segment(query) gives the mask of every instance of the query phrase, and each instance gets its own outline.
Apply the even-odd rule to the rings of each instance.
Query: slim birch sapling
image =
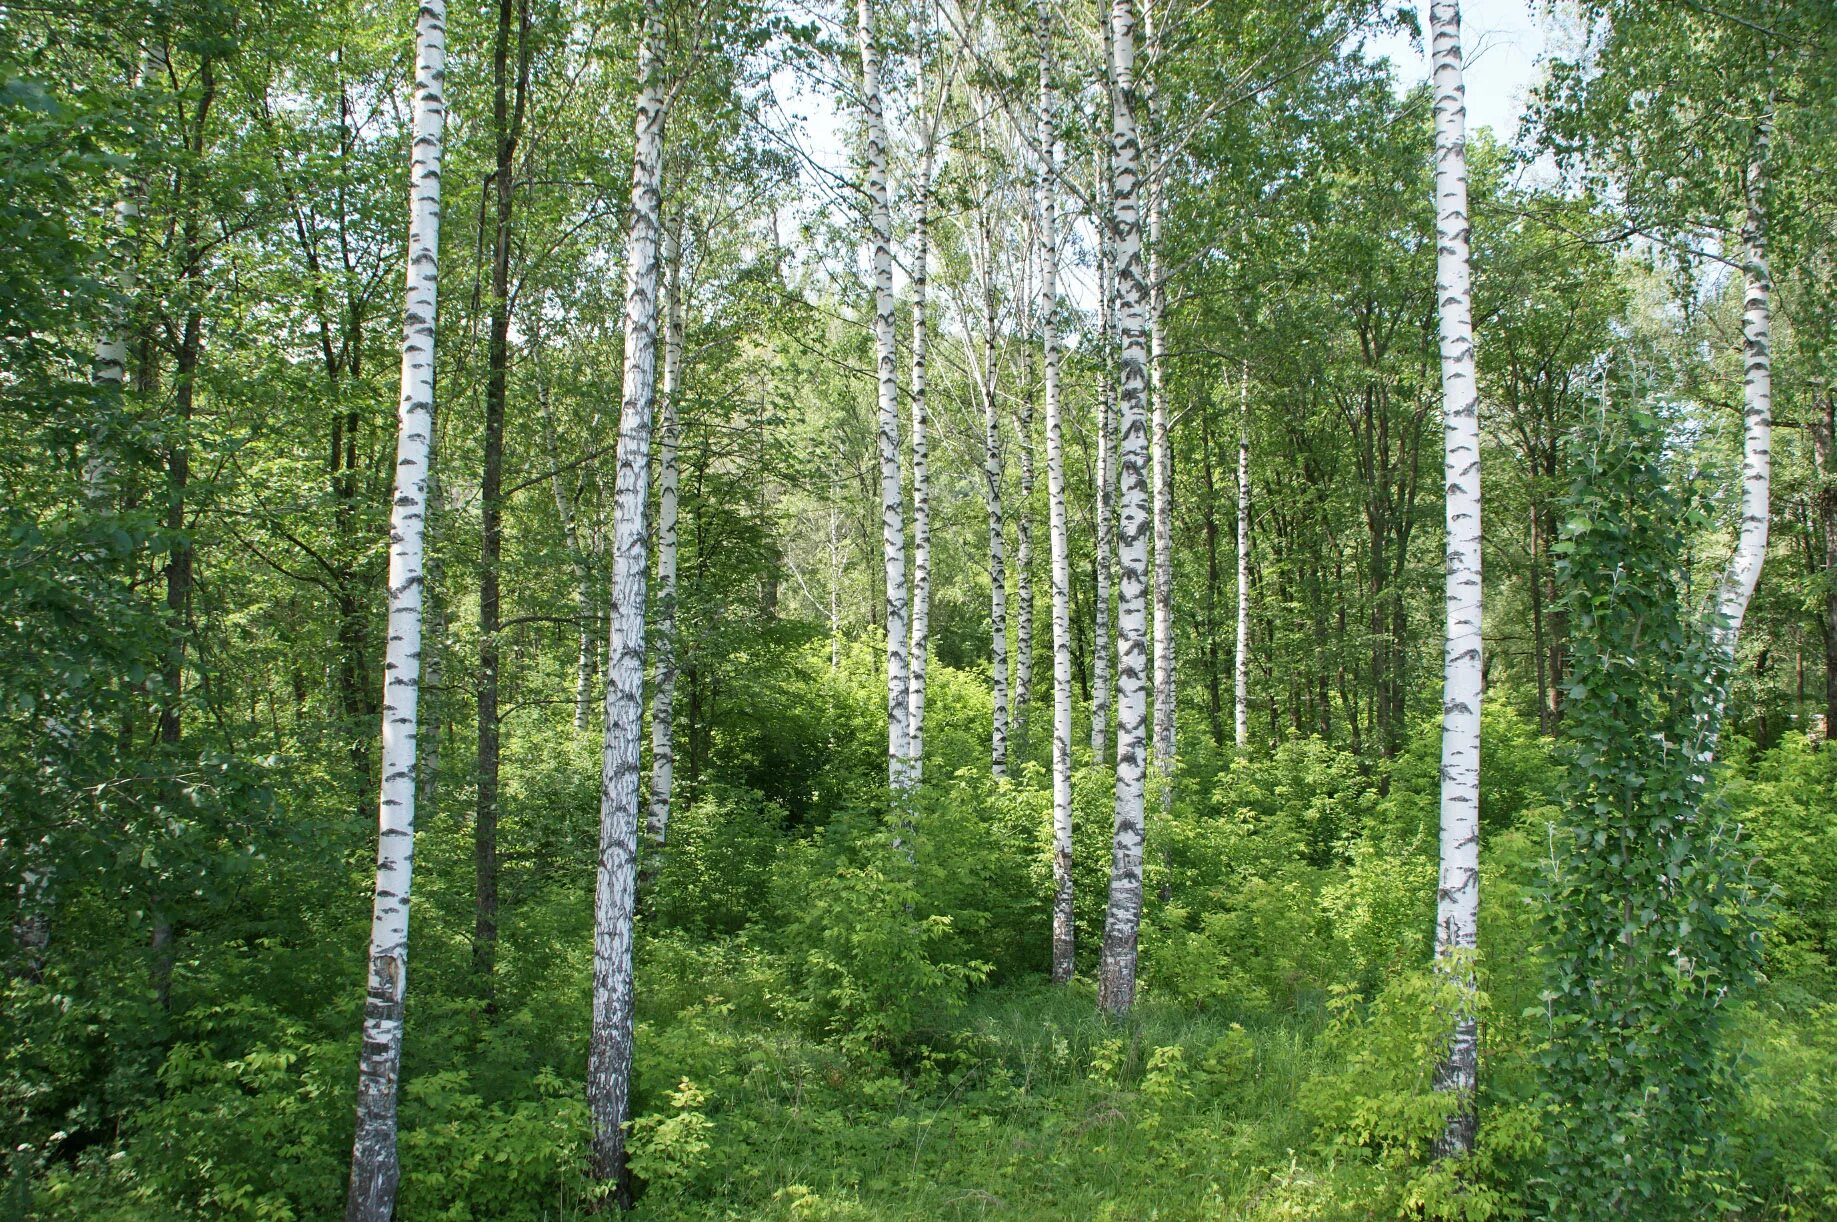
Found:
[[[629,1112],[634,1015],[633,949],[644,669],[647,550],[645,525],[656,357],[662,162],[667,106],[661,67],[663,20],[660,4],[647,4],[639,50],[639,79],[625,274],[625,363],[613,513],[611,632],[607,666],[600,830],[596,885],[591,1025],[587,1089],[591,1127],[590,1174],[627,1206],[630,1198],[625,1141]]]
[[[408,256],[395,481],[391,518],[378,849],[354,1144],[346,1213],[351,1222],[381,1222],[391,1217],[400,1172],[396,1138],[396,1112],[406,990],[407,936],[413,860],[418,699],[421,661],[424,532],[432,438],[441,164],[444,132],[445,0],[422,0],[417,16]]]

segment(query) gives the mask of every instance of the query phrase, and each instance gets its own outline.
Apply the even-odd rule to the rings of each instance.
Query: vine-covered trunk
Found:
[[[1119,423],[1120,500],[1117,711],[1117,750],[1111,876],[1101,961],[1099,1007],[1114,1016],[1129,1011],[1134,999],[1141,908],[1146,753],[1147,587],[1149,516],[1148,476],[1147,295],[1140,216],[1140,150],[1135,117],[1135,18],[1131,0],[1112,0],[1112,143],[1114,167],[1112,223],[1116,253],[1116,307],[1120,332]]]
[[[1464,88],[1458,0],[1435,0],[1430,11],[1433,44],[1437,225],[1437,291],[1443,400],[1446,501],[1445,642],[1441,770],[1440,874],[1437,896],[1436,959],[1457,997],[1452,1041],[1436,1076],[1437,1088],[1455,1093],[1459,1101],[1436,1150],[1443,1156],[1470,1154],[1478,1127],[1473,1098],[1477,1082],[1476,953],[1479,891],[1479,762],[1482,685],[1480,463],[1476,365],[1471,313]]]
[[[422,0],[416,26],[416,73],[412,123],[410,213],[395,479],[390,528],[378,847],[352,1162],[346,1210],[350,1222],[381,1222],[391,1216],[399,1175],[396,1135],[396,1110],[403,1027],[416,791],[417,716],[421,660],[424,537],[432,446],[440,187],[444,126],[445,0]]]
[[[1249,695],[1248,691],[1250,644],[1249,628],[1250,610],[1250,453],[1247,361],[1240,372],[1240,410],[1237,470],[1236,572],[1237,590],[1234,665],[1234,745],[1241,752],[1247,748],[1249,728]]]
[[[1057,146],[1052,80],[1051,7],[1048,0],[1036,0],[1039,63],[1039,112],[1038,121],[1040,221],[1039,238],[1040,277],[1039,300],[1047,467],[1053,673],[1052,791],[1053,797],[1053,903],[1051,978],[1060,983],[1070,980],[1074,969],[1072,806],[1072,683],[1069,530],[1066,501],[1059,344],[1057,331],[1058,261],[1056,154]]]
[[[683,337],[683,313],[681,295],[681,247],[679,234],[674,227],[664,232],[664,259],[667,269],[663,370],[659,400],[661,411],[658,466],[657,580],[654,633],[655,660],[652,705],[652,770],[646,822],[649,853],[660,856],[666,844],[673,792],[674,744],[673,702],[678,669],[675,640],[677,599],[680,431],[678,394],[681,376]],[[646,876],[655,875],[655,861],[646,866]]]
[[[629,1203],[624,1124],[628,1121],[634,1020],[633,949],[644,671],[647,558],[645,523],[654,391],[662,160],[666,111],[660,64],[663,16],[660,4],[647,4],[639,54],[639,82],[626,254],[625,361],[613,510],[611,631],[607,663],[600,832],[595,899],[594,962],[587,1095],[591,1126],[591,1175],[601,1182],[612,1181],[621,1204]]]
[[[910,749],[909,609],[906,579],[904,509],[899,447],[899,413],[896,363],[891,216],[888,193],[888,137],[883,112],[878,57],[871,0],[857,0],[857,39],[861,62],[863,104],[867,130],[867,187],[871,236],[878,407],[878,437],[885,588],[885,633],[887,664],[888,768],[890,785],[897,793],[911,786]]]

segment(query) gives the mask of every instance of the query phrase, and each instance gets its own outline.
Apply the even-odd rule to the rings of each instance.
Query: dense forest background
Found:
[[[1558,33],[1521,131],[1472,133],[1467,146],[1484,493],[1478,1145],[1446,1159],[1447,975],[1435,971],[1446,581],[1433,99],[1369,48],[1427,15],[1359,0],[1145,5],[1138,58],[1155,520],[1117,516],[1112,12],[991,0],[876,3],[901,415],[897,499],[916,508],[910,403],[926,404],[927,627],[912,630],[886,561],[865,93],[855,6],[458,0],[446,16],[446,111],[414,810],[416,865],[399,1111],[402,1218],[569,1218],[601,1202],[585,1103],[623,384],[626,388],[635,100],[666,99],[652,325],[665,354],[645,564],[662,559],[662,467],[671,464],[670,583],[653,573],[641,773],[669,831],[639,854],[628,1168],[640,1217],[924,1218],[1837,1217],[1837,567],[1836,346],[1837,17],[1819,0],[1567,0],[1537,9]],[[10,2],[0,5],[0,858],[8,919],[0,1098],[7,1217],[326,1217],[346,1198],[376,859],[417,17],[414,3]],[[1096,1005],[1117,804],[1117,530],[1148,532],[1153,753],[1141,858],[1140,992],[1123,1018]],[[1733,655],[1717,660],[1713,600],[1739,533],[1757,207],[1771,295],[1771,537]],[[1046,351],[1062,408],[1073,976],[1054,980],[1053,622]],[[889,790],[888,603],[927,669],[921,777]],[[667,663],[670,780],[657,789],[653,701]],[[797,109],[817,96],[835,120],[839,174]],[[1595,953],[1649,991],[1583,993]],[[1042,236],[1050,223],[1060,283],[1042,295]],[[917,317],[928,329],[926,381],[910,369]]]

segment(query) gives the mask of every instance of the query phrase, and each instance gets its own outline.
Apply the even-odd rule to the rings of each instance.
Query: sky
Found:
[[[1469,128],[1490,126],[1498,139],[1509,144],[1515,135],[1526,98],[1539,77],[1538,57],[1547,49],[1547,15],[1532,12],[1532,0],[1463,0],[1461,11]],[[1388,35],[1368,42],[1368,53],[1374,57],[1389,56],[1398,72],[1400,87],[1407,88],[1427,79],[1431,73],[1425,47],[1413,47],[1407,35]]]

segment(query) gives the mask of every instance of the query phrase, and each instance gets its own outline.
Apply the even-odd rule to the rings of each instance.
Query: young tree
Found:
[[[1053,647],[1053,736],[1052,740],[1053,874],[1054,885],[1051,974],[1055,983],[1069,981],[1074,970],[1072,803],[1072,703],[1069,530],[1067,514],[1058,325],[1057,119],[1052,76],[1052,8],[1047,0],[1036,0],[1039,76],[1038,136],[1040,301],[1039,316],[1043,362],[1043,392],[1046,436]]]
[[[860,60],[862,105],[867,129],[866,176],[872,251],[883,561],[885,577],[885,632],[887,663],[888,752],[889,783],[897,793],[911,786],[910,747],[909,609],[906,580],[904,506],[899,447],[899,414],[896,364],[891,213],[888,192],[888,137],[884,116],[872,0],[857,0],[857,41]]]
[[[1249,692],[1250,544],[1250,461],[1248,365],[1245,361],[1239,377],[1240,404],[1237,471],[1236,573],[1237,597],[1234,660],[1234,745],[1240,753],[1248,747]]]
[[[613,512],[611,636],[608,654],[600,830],[594,913],[594,957],[587,1096],[591,1125],[591,1175],[614,1191],[622,1205],[629,1204],[630,1188],[626,1167],[625,1126],[629,1113],[634,1012],[633,951],[644,666],[647,545],[645,525],[656,353],[662,163],[667,106],[661,67],[663,16],[658,0],[645,6],[638,58],[639,76],[625,276],[625,364]]]
[[[396,1135],[396,1109],[406,990],[407,938],[413,861],[418,696],[421,661],[423,546],[432,437],[441,163],[444,132],[445,0],[421,0],[416,25],[416,72],[411,151],[410,223],[395,476],[388,572],[388,639],[386,648],[378,850],[354,1144],[347,1207],[350,1222],[380,1222],[391,1217],[399,1175]]]
[[[652,706],[652,771],[646,823],[650,852],[660,854],[666,842],[672,800],[674,757],[673,705],[677,675],[675,635],[677,599],[680,427],[678,402],[683,350],[682,253],[679,218],[663,232],[663,260],[667,267],[664,358],[660,396],[662,420],[659,444],[656,613],[654,626],[655,660]],[[654,865],[645,871],[654,874]]]
[[[1475,351],[1472,327],[1464,88],[1458,0],[1435,0],[1430,11],[1433,52],[1437,223],[1437,292],[1441,363],[1446,493],[1446,621],[1442,729],[1440,878],[1437,895],[1436,960],[1459,994],[1450,1046],[1436,1076],[1437,1087],[1457,1094],[1459,1102],[1436,1149],[1445,1156],[1471,1153],[1477,1124],[1473,1101],[1477,1078],[1476,976],[1472,958],[1477,950],[1480,710],[1482,693],[1480,463]]]
[[[1120,502],[1117,715],[1117,753],[1111,875],[1101,961],[1098,1006],[1111,1016],[1126,1013],[1133,1005],[1142,896],[1146,735],[1148,481],[1147,396],[1147,286],[1143,260],[1140,208],[1140,148],[1136,122],[1135,15],[1132,0],[1112,0],[1109,22],[1114,43],[1111,61],[1114,177],[1112,223],[1116,253],[1116,298],[1121,340],[1119,390]]]

